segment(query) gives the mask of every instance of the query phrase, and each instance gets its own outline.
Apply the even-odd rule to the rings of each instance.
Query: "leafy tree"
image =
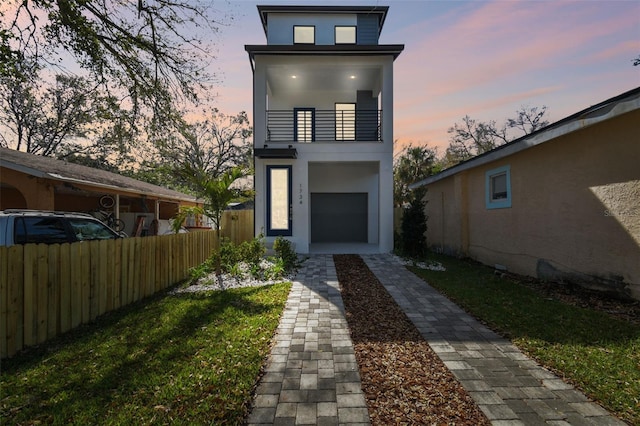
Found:
[[[196,193],[204,199],[203,207],[204,213],[213,220],[219,235],[220,233],[221,220],[222,214],[227,207],[229,203],[235,200],[241,200],[251,195],[249,191],[233,187],[232,184],[237,180],[247,175],[246,170],[241,167],[235,167],[230,169],[215,177],[201,173],[197,170],[186,165],[186,172],[191,172],[192,185],[196,188]]]
[[[175,99],[197,100],[197,92],[210,78],[202,71],[210,54],[195,30],[214,32],[220,22],[214,19],[205,3],[183,0],[124,1],[112,0],[15,0],[3,6],[0,16],[0,56],[2,63],[0,74],[7,75],[16,71],[15,63],[23,58],[29,58],[41,66],[58,64],[63,55],[71,55],[79,66],[88,72],[108,90],[114,87],[126,93],[136,112],[139,103],[149,106],[155,113],[165,111],[172,106]]]
[[[77,138],[86,138],[96,130],[91,127],[99,118],[104,100],[96,93],[95,86],[82,77],[59,75],[55,76],[55,84],[37,93],[32,83],[40,81],[32,68],[29,74],[0,77],[0,117],[4,123],[6,132],[0,141],[3,146],[45,156],[60,156],[65,152],[67,155],[83,151],[84,147],[73,140]]]
[[[437,151],[426,146],[409,144],[402,149],[394,158],[394,166],[393,170],[394,182],[394,206],[401,207],[409,203],[412,198],[412,191],[408,188],[411,184],[419,181],[437,173],[441,170],[441,164],[437,158]]]

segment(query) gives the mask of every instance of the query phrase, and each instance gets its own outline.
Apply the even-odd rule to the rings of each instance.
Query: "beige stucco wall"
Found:
[[[636,110],[501,159],[463,172],[428,185],[426,211],[429,216],[427,238],[430,246],[448,253],[470,257],[489,265],[502,264],[513,272],[551,280],[574,282],[590,287],[629,295],[640,300],[640,142],[637,134],[640,112]],[[512,206],[504,209],[487,209],[485,205],[485,172],[506,165],[510,166]]]
[[[47,180],[30,176],[24,174],[8,168],[2,167],[0,170],[0,180],[3,184],[8,186],[5,199],[5,190],[0,196],[2,200],[0,203],[1,209],[14,208],[24,208],[40,210],[54,210],[54,187]]]

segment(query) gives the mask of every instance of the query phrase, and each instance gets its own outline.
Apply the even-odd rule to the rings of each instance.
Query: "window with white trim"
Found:
[[[510,170],[510,166],[504,166],[502,167],[490,170],[485,173],[485,195],[486,209],[511,208],[511,191]]]
[[[315,44],[315,26],[294,26],[293,29],[294,33],[293,34],[293,38],[294,44]]]

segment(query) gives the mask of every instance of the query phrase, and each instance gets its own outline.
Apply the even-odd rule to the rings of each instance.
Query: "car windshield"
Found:
[[[69,222],[78,241],[102,239],[113,239],[118,237],[118,235],[104,224],[90,219],[74,218],[70,218]]]

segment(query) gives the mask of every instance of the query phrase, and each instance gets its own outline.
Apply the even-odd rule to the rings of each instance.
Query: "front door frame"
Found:
[[[268,236],[292,236],[292,165],[266,165],[266,172],[266,234]],[[287,220],[287,227],[274,227],[272,211],[273,206],[272,199],[272,171],[281,171],[283,170],[287,171],[287,188],[286,195],[287,199],[285,203],[287,210],[286,214]]]

